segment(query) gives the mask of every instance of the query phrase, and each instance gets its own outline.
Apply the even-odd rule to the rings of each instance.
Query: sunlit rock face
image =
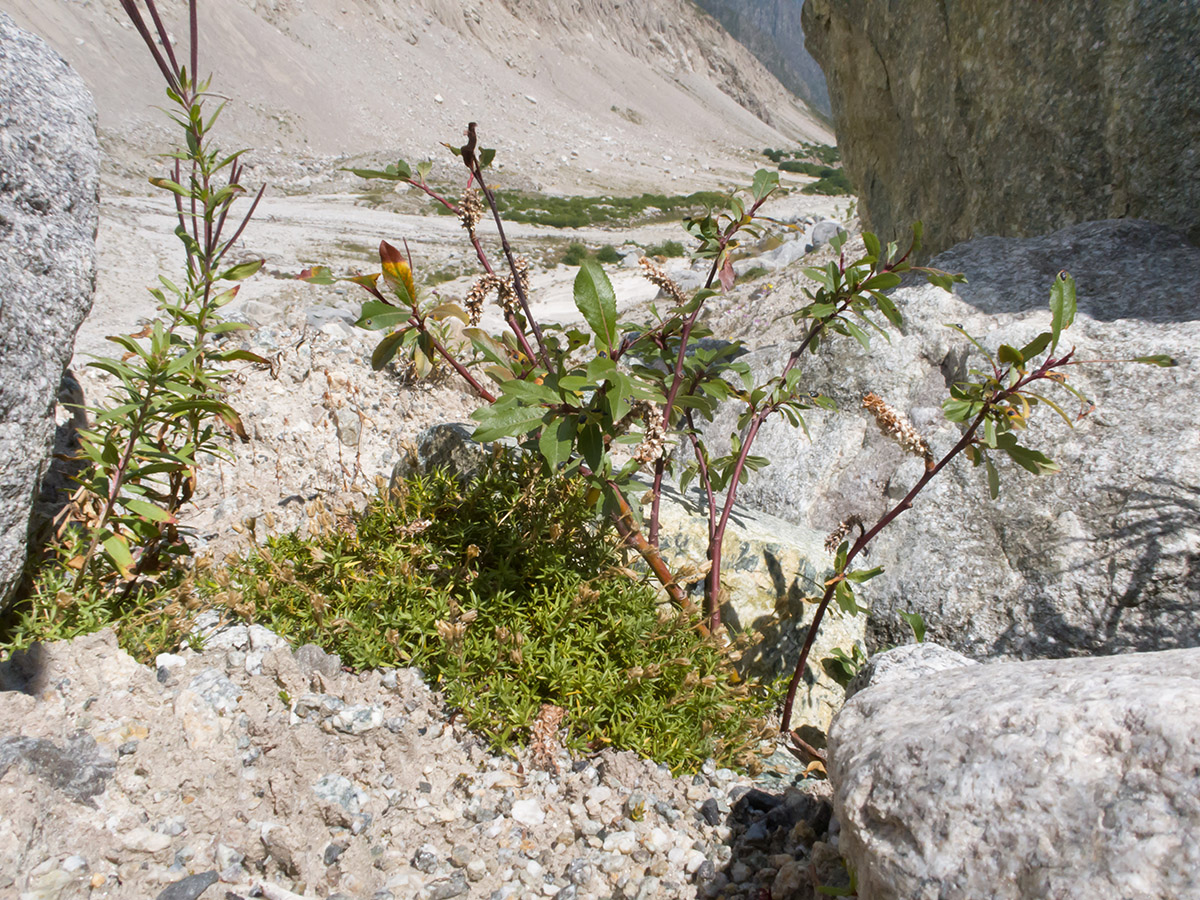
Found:
[[[1031,236],[1089,219],[1136,217],[1171,226],[1200,241],[1200,87],[1200,6],[1193,0],[1171,3],[1146,0],[1060,4],[1026,0],[915,0],[901,4],[870,0],[808,0],[802,13],[807,45],[826,72],[838,137],[850,178],[860,192],[863,214],[871,227],[891,237],[919,218],[926,224],[927,248],[932,254],[976,235]]]

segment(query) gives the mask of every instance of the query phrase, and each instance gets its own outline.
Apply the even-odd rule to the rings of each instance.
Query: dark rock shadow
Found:
[[[1182,234],[1167,227],[1136,219],[1117,219],[1082,223],[1038,238],[979,237],[959,244],[932,260],[933,267],[966,274],[969,283],[956,285],[955,295],[986,314],[1003,314],[1045,308],[1050,288],[1059,270],[1068,269],[1076,280],[1079,311],[1098,321],[1134,318],[1165,323],[1200,320],[1200,304],[1196,303],[1194,292],[1179,287],[1194,284],[1200,271],[1200,250]]]
[[[1035,634],[1022,634],[1014,623],[996,641],[988,653],[1026,658],[1144,652],[1200,646],[1200,553],[1186,552],[1173,561],[1163,543],[1181,532],[1200,532],[1200,487],[1162,476],[1152,476],[1143,480],[1149,487],[1128,492],[1109,487],[1101,490],[1125,494],[1121,517],[1128,520],[1085,543],[1092,554],[1087,562],[1049,572],[1044,585],[1027,587],[1021,602],[1026,606],[1029,620],[1037,625]],[[1099,566],[1106,567],[1109,579],[1129,582],[1122,592],[1106,599],[1100,618],[1082,625],[1069,619],[1062,600],[1063,574]]]

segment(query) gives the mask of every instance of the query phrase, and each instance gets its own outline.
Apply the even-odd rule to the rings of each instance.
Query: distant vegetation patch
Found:
[[[763,155],[778,165],[785,160],[808,160],[831,166],[840,163],[840,150],[835,146],[805,142],[800,145],[799,149],[791,150],[777,150],[768,148],[763,151]]]
[[[817,181],[802,188],[802,193],[809,194],[836,195],[850,195],[854,193],[853,187],[842,169],[837,169],[832,175],[821,178]]]
[[[648,246],[645,252],[647,256],[681,257],[685,255],[685,249],[682,243],[675,241],[668,241],[661,244]]]
[[[611,243],[591,252],[583,242],[571,242],[568,246],[561,259],[562,264],[573,266],[579,266],[586,258],[593,258],[599,262],[611,264],[618,263],[623,259],[620,253]]]
[[[498,191],[496,204],[506,221],[541,225],[558,228],[577,228],[595,226],[623,225],[638,219],[669,219],[704,211],[718,206],[726,200],[726,194],[714,191],[701,191],[686,195],[643,194],[635,197],[560,197],[517,191]]]
[[[780,171],[811,176],[819,180],[802,188],[804,194],[848,195],[853,193],[853,187],[841,167],[836,165],[840,160],[840,153],[836,147],[822,144],[803,143],[798,150],[778,150],[767,148],[762,154],[778,165]]]

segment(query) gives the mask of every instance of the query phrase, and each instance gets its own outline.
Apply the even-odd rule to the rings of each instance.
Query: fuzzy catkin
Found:
[[[896,411],[877,395],[872,392],[863,396],[862,405],[871,412],[882,432],[893,439],[905,452],[925,459],[928,465],[932,460],[932,455],[928,444],[924,438],[905,417]]]

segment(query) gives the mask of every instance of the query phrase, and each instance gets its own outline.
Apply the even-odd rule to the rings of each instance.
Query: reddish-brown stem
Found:
[[[827,583],[822,599],[815,612],[786,694],[781,723],[781,733],[788,734],[796,694],[822,619],[835,593],[837,583],[842,580],[850,564],[880,532],[905,511],[911,508],[916,497],[933,478],[937,476],[948,463],[974,442],[976,434],[994,408],[1032,382],[1044,378],[1051,369],[1069,363],[1069,355],[1060,359],[1047,359],[1038,370],[1022,378],[1011,387],[996,392],[988,400],[956,444],[936,465],[928,468],[910,491],[878,520],[871,528],[862,532],[849,551],[842,569]]]
[[[656,547],[652,546],[637,527],[631,510],[619,486],[610,481],[608,486],[616,499],[618,510],[613,519],[619,535],[626,545],[638,552],[676,605],[689,615],[698,616],[699,612],[692,601],[678,583]],[[697,626],[701,634],[706,636],[711,632],[701,623]]]
[[[525,317],[526,321],[533,330],[542,362],[546,369],[551,369],[550,359],[539,323],[532,314],[522,280],[519,275],[514,255],[508,240],[493,192],[487,185],[479,162],[472,151],[470,157],[467,161],[469,169],[477,180],[486,199],[496,225],[502,249],[512,275],[514,291]],[[474,124],[469,129],[472,143],[474,140]],[[536,358],[530,350],[531,359]]]
[[[495,403],[497,398],[480,383],[470,372],[437,338],[426,326],[424,319],[420,318],[414,307],[413,317],[408,322],[429,337],[435,349],[472,388],[482,399],[489,403]]]

